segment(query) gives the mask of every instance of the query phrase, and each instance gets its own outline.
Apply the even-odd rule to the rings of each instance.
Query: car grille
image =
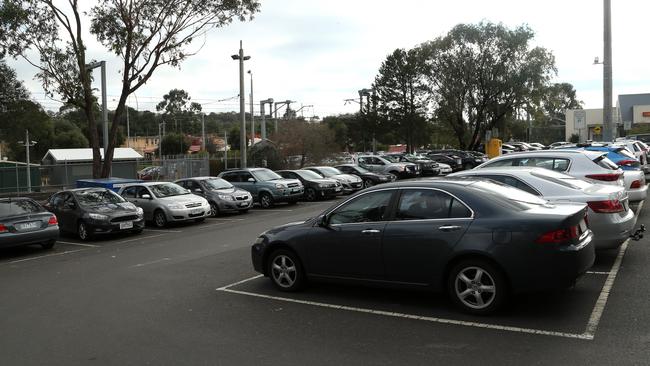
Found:
[[[235,199],[238,200],[246,200],[250,197],[246,195],[242,195],[240,196],[236,196]]]
[[[191,208],[200,207],[201,205],[201,203],[199,202],[195,203],[190,203],[185,205],[186,208]]]
[[[291,188],[299,187],[299,184],[297,183],[290,183],[289,182],[288,187]]]
[[[122,216],[111,219],[111,222],[121,222],[137,220],[139,216],[135,215],[129,215],[127,216]]]
[[[408,166],[406,167],[409,171],[414,172],[416,171],[416,166]]]
[[[354,188],[360,188],[362,185],[362,183],[360,182],[356,183],[351,183],[351,186]]]

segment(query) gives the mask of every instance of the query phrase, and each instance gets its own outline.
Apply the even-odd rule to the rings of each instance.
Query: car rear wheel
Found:
[[[80,221],[77,228],[77,233],[79,237],[82,241],[86,241],[91,239],[91,235],[88,226],[82,221]]]
[[[48,250],[53,248],[56,242],[56,240],[52,240],[45,242],[41,243],[41,247],[44,249],[48,249]]]
[[[282,291],[293,292],[301,290],[305,282],[305,276],[300,262],[297,256],[291,251],[284,249],[275,250],[269,257],[268,266],[268,273],[275,287]]]
[[[260,193],[260,203],[261,207],[265,209],[270,208],[273,206],[273,199],[270,194],[266,193],[262,193],[261,195]]]
[[[314,189],[312,188],[307,188],[307,189],[304,194],[304,197],[306,201],[315,201],[316,197],[316,193]]]
[[[448,279],[448,290],[450,296],[457,306],[466,312],[479,315],[483,315],[495,312],[502,305],[506,298],[507,294],[507,287],[505,278],[501,271],[489,262],[481,259],[468,259],[460,262],[454,266],[450,272]]]
[[[217,217],[219,214],[219,209],[217,204],[213,202],[210,202],[210,211],[209,215],[212,217]]]
[[[162,210],[156,210],[154,213],[153,221],[155,226],[159,228],[162,228],[166,226],[167,222],[167,220],[165,214]]]
[[[363,182],[364,188],[368,188],[373,186],[374,184],[374,182],[370,179],[365,179]]]

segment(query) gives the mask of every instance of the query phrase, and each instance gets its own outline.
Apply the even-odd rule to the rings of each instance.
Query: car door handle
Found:
[[[452,231],[456,231],[461,229],[461,226],[451,225],[447,225],[445,226],[441,226],[438,228],[439,230],[447,232]]]
[[[369,235],[372,234],[380,233],[380,230],[374,229],[367,229],[360,232],[363,234]]]

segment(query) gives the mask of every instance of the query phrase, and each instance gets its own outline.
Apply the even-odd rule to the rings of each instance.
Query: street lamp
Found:
[[[244,75],[244,61],[248,60],[252,57],[248,56],[244,56],[244,52],[242,47],[242,42],[240,39],[240,46],[239,53],[231,56],[233,60],[239,60],[240,91],[240,110],[241,122],[240,141],[241,163],[241,167],[244,168],[247,166],[246,161],[246,132],[245,109],[245,98]]]
[[[250,103],[251,133],[251,149],[253,145],[255,137],[254,113],[253,89],[253,74],[251,70],[246,71],[250,76]]]
[[[18,144],[25,146],[26,150],[26,161],[27,177],[26,175],[27,181],[26,179],[27,185],[27,191],[31,193],[31,182],[30,159],[30,147],[38,143],[35,141],[30,141],[29,136],[29,131],[27,130],[26,129],[25,134],[26,132],[25,141],[19,141]]]
[[[102,112],[103,128],[104,156],[106,156],[106,151],[108,147],[108,119],[107,102],[106,79],[106,61],[100,61],[85,65],[89,71],[99,67],[101,68],[101,77],[102,99]]]

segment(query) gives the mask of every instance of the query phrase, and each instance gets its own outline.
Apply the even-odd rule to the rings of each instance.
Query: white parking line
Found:
[[[184,232],[180,230],[176,230],[160,229],[144,229],[144,231],[151,232],[160,232],[177,233],[181,233]]]
[[[119,244],[126,243],[135,241],[147,239],[163,236],[165,234],[156,234],[158,235],[154,235],[139,237],[127,240],[119,241],[116,243]]]
[[[587,271],[586,274],[604,275],[608,275],[612,272],[595,271]]]
[[[212,227],[217,226],[225,225],[231,222],[217,222],[219,223],[211,224],[204,224],[196,228],[199,229],[203,229]]]
[[[74,242],[70,242],[57,240],[56,244],[61,244],[74,245],[86,247],[100,247],[100,245],[88,244],[78,243]]]
[[[164,258],[157,260],[143,263],[131,266],[129,267],[132,268],[140,267],[144,266],[158,263],[171,260],[170,258]]]
[[[239,221],[243,221],[246,219],[242,219],[240,218],[236,219],[218,218],[210,218],[210,221]]]
[[[444,324],[458,325],[481,328],[532,334],[554,336],[568,338],[590,340],[594,338],[588,335],[526,328],[475,322],[424,316],[395,312],[376,310],[317,302],[267,295],[236,290],[229,288],[258,278],[262,275],[258,275],[217,289],[215,290],[220,291],[249,296],[314,306],[363,313],[393,317],[399,318],[419,320]]]
[[[635,213],[638,216],[644,204],[645,200],[641,200],[639,204]]]
[[[58,256],[62,255],[77,252],[85,250],[83,249],[79,249],[75,250],[67,251],[56,253],[45,255],[34,257],[27,258],[8,262],[9,264],[13,264],[23,262],[39,259],[47,257]]]
[[[253,211],[266,212],[292,212],[295,210],[289,209],[253,209]]]

